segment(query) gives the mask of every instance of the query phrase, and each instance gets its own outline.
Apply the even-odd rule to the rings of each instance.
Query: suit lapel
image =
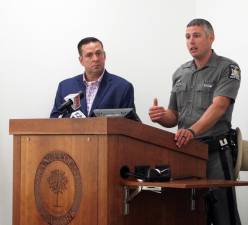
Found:
[[[87,109],[86,94],[86,89],[84,85],[82,86],[84,86],[83,90],[84,94],[84,96],[81,101],[81,109],[85,116],[87,117],[88,116]]]
[[[84,96],[81,100],[81,108],[80,108],[82,112],[83,112],[86,117],[88,116],[87,109],[86,94],[86,87],[83,81],[83,73],[82,75],[78,77],[78,83],[81,90],[83,91],[84,95]]]

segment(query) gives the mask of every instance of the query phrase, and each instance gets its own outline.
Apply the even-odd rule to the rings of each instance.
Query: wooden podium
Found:
[[[192,194],[192,187],[208,188],[208,185],[199,186],[199,180],[193,180],[173,181],[173,179],[192,176],[202,178],[206,178],[206,162],[208,155],[206,145],[193,141],[185,148],[177,149],[174,140],[174,134],[133,121],[122,118],[89,118],[85,119],[10,119],[10,134],[14,134],[13,197],[13,225],[68,225],[163,225],[190,224],[194,225],[205,224],[205,215],[204,204],[202,196],[204,192],[200,189]],[[133,201],[129,201],[126,196],[142,186],[148,186],[152,184],[125,181],[120,176],[120,168],[126,164],[132,172],[135,165],[148,165],[152,166],[165,164],[170,166],[172,173],[172,181],[164,184],[161,195],[150,191],[140,193]],[[194,202],[195,210],[191,209]],[[126,206],[129,212],[125,214]],[[162,187],[158,182],[157,187]]]

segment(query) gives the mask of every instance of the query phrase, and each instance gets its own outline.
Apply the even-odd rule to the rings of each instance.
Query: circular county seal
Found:
[[[66,225],[70,224],[78,210],[80,206],[82,190],[81,177],[79,169],[77,165],[73,159],[70,155],[64,152],[58,151],[53,151],[44,156],[41,161],[36,171],[34,183],[34,189],[35,201],[38,211],[47,224],[52,225]]]

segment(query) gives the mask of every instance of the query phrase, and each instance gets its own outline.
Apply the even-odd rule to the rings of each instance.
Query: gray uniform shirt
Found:
[[[188,128],[201,118],[203,114],[212,103],[214,97],[219,96],[224,96],[229,97],[232,101],[232,103],[224,114],[213,127],[199,137],[199,138],[219,135],[228,132],[231,126],[231,120],[233,108],[233,104],[237,95],[240,84],[240,70],[238,65],[233,61],[227,58],[219,56],[213,52],[207,64],[201,69],[197,70],[194,61],[187,62],[177,69],[173,76],[173,85],[170,98],[169,108],[178,112],[178,128]]]

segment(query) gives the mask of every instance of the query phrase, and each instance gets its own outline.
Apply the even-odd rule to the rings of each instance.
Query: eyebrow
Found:
[[[200,32],[194,32],[192,33],[186,33],[185,36],[190,35],[200,35],[202,33]]]

